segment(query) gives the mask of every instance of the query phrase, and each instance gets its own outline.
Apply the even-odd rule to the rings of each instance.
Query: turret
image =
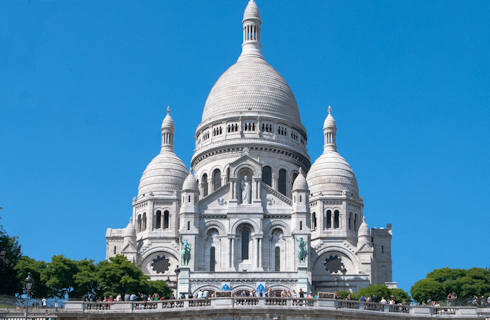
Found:
[[[337,148],[336,143],[336,133],[337,129],[335,120],[332,115],[331,112],[332,110],[330,106],[328,108],[328,115],[324,122],[323,130],[324,136],[324,149],[325,151],[329,150],[336,151]]]
[[[258,8],[254,0],[250,0],[245,10],[242,23],[243,25],[243,34],[242,55],[253,55],[257,56],[262,57],[261,51],[260,36],[261,21],[260,17],[260,13]]]
[[[125,255],[128,259],[130,261],[134,263],[137,263],[137,253],[136,234],[136,230],[134,226],[132,218],[131,218],[129,223],[125,229],[123,231],[123,244],[121,248],[121,254]]]

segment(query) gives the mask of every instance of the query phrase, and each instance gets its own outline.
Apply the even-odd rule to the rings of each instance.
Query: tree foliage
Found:
[[[17,288],[16,271],[14,267],[22,256],[21,247],[16,237],[11,237],[5,232],[0,225],[0,279],[2,279],[0,282],[0,294],[10,295],[14,295]]]
[[[52,258],[50,263],[43,270],[41,274],[41,279],[46,285],[52,289],[53,293],[56,297],[63,298],[70,294],[73,290],[75,286],[74,276],[78,271],[77,265],[76,261],[67,258],[62,255],[55,256],[52,257]]]
[[[97,276],[97,266],[95,265],[93,260],[84,259],[77,262],[77,273],[73,277],[74,288],[70,295],[71,298],[81,298],[85,293],[97,294],[98,287]]]
[[[31,292],[31,295],[36,298],[51,297],[52,295],[52,290],[47,286],[45,282],[41,280],[41,275],[47,267],[47,263],[41,260],[37,261],[26,256],[22,256],[14,268],[17,272],[16,278],[17,282],[17,288],[16,292],[22,295],[23,291],[23,285],[24,279],[28,276],[28,272],[30,272],[35,284]]]
[[[14,267],[21,257],[22,256],[21,247],[18,241],[18,238],[9,236],[0,223],[0,225],[0,295],[11,295],[15,294],[17,288],[16,271]],[[4,208],[0,207],[0,211]]]
[[[372,285],[368,287],[362,289],[357,292],[357,298],[359,298],[363,295],[367,298],[368,296],[372,296],[374,293],[378,298],[378,302],[383,297],[388,300],[392,297],[396,299],[397,302],[401,302],[404,298],[407,301],[411,300],[409,294],[403,290],[398,288],[390,289],[386,285],[378,284],[376,285]]]
[[[165,291],[157,293],[165,295],[167,292],[161,282],[153,283],[149,282],[149,277],[143,274],[141,270],[124,256],[122,255],[116,255],[115,257],[111,257],[108,261],[101,261],[98,265],[97,278],[100,288],[100,292],[104,295],[113,295],[129,293],[142,294],[147,294],[156,289]]]
[[[430,299],[435,300],[444,300],[449,293],[455,292],[458,298],[465,300],[477,295],[478,296],[490,294],[490,270],[481,268],[474,268],[467,270],[461,269],[440,268],[442,269],[436,269],[427,274],[426,278],[415,283],[411,290],[412,296],[419,301]]]
[[[426,301],[430,299],[434,301],[444,299],[446,295],[444,290],[442,284],[433,279],[423,279],[418,281],[412,286],[411,290],[411,294],[414,299],[419,302]]]

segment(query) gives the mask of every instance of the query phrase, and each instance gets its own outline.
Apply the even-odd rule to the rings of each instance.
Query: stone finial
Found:
[[[170,106],[167,106],[167,114],[170,114],[171,109]]]
[[[328,113],[331,114],[332,109],[330,105],[328,108]]]

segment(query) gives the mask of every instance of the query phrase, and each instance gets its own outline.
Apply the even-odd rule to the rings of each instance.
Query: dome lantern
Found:
[[[325,151],[329,150],[336,151],[337,147],[336,146],[336,133],[337,129],[336,125],[335,120],[331,114],[332,109],[330,105],[328,108],[328,115],[326,119],[325,120],[323,128],[324,136],[324,149]]]
[[[173,151],[174,147],[173,145],[173,141],[175,129],[173,120],[170,115],[170,108],[168,105],[167,110],[167,114],[162,123],[161,131],[162,137],[162,141],[161,148]]]
[[[243,37],[242,52],[242,56],[248,55],[252,55],[262,57],[261,51],[260,36],[260,30],[261,24],[260,13],[258,8],[254,0],[250,0],[245,10],[242,23],[243,27]]]

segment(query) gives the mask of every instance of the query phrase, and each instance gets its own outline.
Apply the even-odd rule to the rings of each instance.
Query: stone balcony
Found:
[[[88,303],[71,301],[65,303],[65,309],[61,310],[56,313],[57,318],[69,320],[78,319],[129,319],[133,320],[139,318],[147,320],[151,318],[178,319],[276,319],[281,320],[326,318],[331,319],[469,319],[490,319],[490,309],[486,308],[466,307],[438,307],[395,305],[385,305],[374,303],[366,303],[355,301],[324,299],[263,298],[245,297],[230,298],[192,299],[153,301]],[[0,319],[19,320],[24,317],[5,316],[0,313]]]

